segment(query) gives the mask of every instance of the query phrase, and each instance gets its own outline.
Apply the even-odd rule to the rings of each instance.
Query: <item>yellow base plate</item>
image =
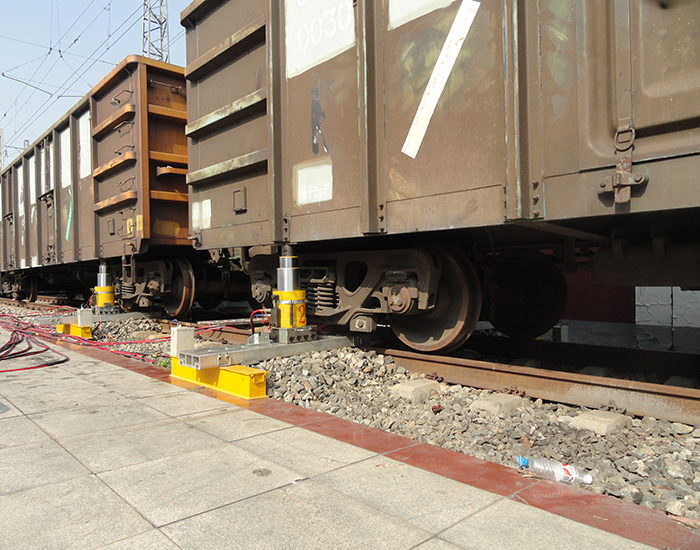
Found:
[[[90,326],[80,327],[74,324],[58,324],[56,327],[57,332],[67,335],[80,337],[86,339],[92,339],[92,334]]]
[[[257,399],[266,397],[266,379],[267,371],[239,365],[235,366],[214,368],[199,370],[179,365],[176,357],[171,357],[171,376],[245,399]]]

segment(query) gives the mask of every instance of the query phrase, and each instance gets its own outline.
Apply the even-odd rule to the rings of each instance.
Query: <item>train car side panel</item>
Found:
[[[505,215],[503,206],[504,190],[507,180],[505,159],[516,150],[506,138],[506,126],[516,114],[507,107],[507,93],[510,79],[504,77],[504,29],[508,14],[504,9],[505,3],[493,0],[425,3],[411,3],[391,0],[384,3],[380,30],[383,65],[379,67],[375,86],[385,83],[382,95],[386,130],[383,184],[383,194],[387,207],[387,232],[396,233],[487,225],[501,223]]]
[[[284,119],[280,128],[284,152],[283,193],[284,215],[289,225],[289,238],[295,241],[312,241],[361,235],[361,206],[367,183],[365,140],[368,123],[365,116],[363,44],[358,38],[362,24],[361,7],[356,8],[350,0],[317,0],[302,2],[292,0],[284,2],[283,21],[283,34],[276,38],[283,49],[284,68],[280,67],[278,77],[282,79],[282,99]]]
[[[56,206],[57,214],[57,259],[59,263],[70,263],[77,260],[76,238],[77,233],[74,218],[78,215],[76,211],[76,193],[77,187],[74,183],[74,165],[75,153],[74,136],[72,117],[68,117],[56,130],[57,164]]]
[[[700,23],[700,6],[693,2],[629,2],[620,0],[602,6],[596,3],[571,2],[560,10],[553,4],[543,12],[540,27],[543,37],[542,60],[543,126],[553,131],[545,133],[544,149],[548,160],[545,167],[544,208],[547,219],[560,220],[605,215],[656,212],[700,206],[700,201],[693,189],[700,175],[696,154],[700,152],[700,109],[696,100],[700,87],[700,39],[696,31]]]
[[[274,214],[278,205],[273,188],[273,143],[269,129],[273,123],[274,83],[269,78],[276,78],[273,43],[277,36],[272,29],[270,2],[234,0],[219,2],[205,0],[194,3],[181,14],[188,38],[187,55],[189,163],[190,228],[196,247],[215,248],[233,241],[247,245],[267,244],[272,240]]]
[[[120,256],[138,250],[142,236],[143,214],[137,206],[146,199],[141,194],[139,167],[144,160],[140,148],[139,130],[138,73],[133,65],[112,73],[98,84],[90,100],[92,113],[91,133],[95,157],[91,195],[92,199],[89,208],[84,211],[85,215],[95,220],[94,238],[100,247],[97,254],[101,257]]]
[[[86,102],[85,108],[75,112],[76,147],[75,151],[77,155],[73,167],[77,190],[75,199],[77,208],[72,222],[76,225],[78,241],[77,261],[87,261],[97,258],[98,242],[95,238],[95,218],[93,214],[93,142],[91,132],[92,123],[89,102]]]

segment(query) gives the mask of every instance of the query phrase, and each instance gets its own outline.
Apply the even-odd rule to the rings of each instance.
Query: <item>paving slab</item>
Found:
[[[105,388],[127,397],[139,398],[165,395],[187,391],[183,388],[178,387],[171,384],[140,375],[144,379],[126,382],[106,384]]]
[[[59,367],[57,366],[39,369],[6,373],[1,373],[0,375],[2,382],[2,391],[5,396],[23,390],[26,392],[31,390],[44,391],[47,389],[60,389],[68,387],[72,384],[77,388],[86,386],[77,375],[70,373]]]
[[[89,382],[82,386],[78,379],[74,387],[70,387],[70,383],[59,389],[51,388],[39,389],[28,387],[26,392],[17,391],[6,394],[16,408],[26,415],[73,408],[87,404],[98,405],[113,405],[124,398],[115,392]]]
[[[238,441],[237,446],[245,449],[265,459],[310,477],[334,470],[338,468],[376,456],[373,452],[362,449],[298,427],[274,432]]]
[[[420,528],[435,534],[454,525],[475,512],[499,500],[499,496],[384,457],[377,457],[359,463],[350,465],[332,472],[315,477],[315,480],[387,514],[395,516]]]
[[[39,443],[52,440],[51,438],[34,423],[25,416],[16,416],[5,418],[0,417],[0,450],[5,448],[35,443]]]
[[[470,550],[511,550],[515,548],[519,550],[541,550],[547,548],[562,550],[598,550],[605,549],[650,550],[650,547],[526,505],[504,499],[497,501],[493,505],[480,510],[453,527],[440,534],[440,537],[461,547]]]
[[[154,383],[154,380],[142,374],[123,368],[117,368],[101,371],[94,371],[82,376],[81,379],[105,386],[143,382],[149,381]]]
[[[7,398],[0,396],[0,419],[4,419],[14,417],[21,416],[22,413],[7,400]]]
[[[10,550],[60,549],[89,550],[106,544],[152,530],[152,526],[94,476],[85,477],[38,487],[8,496],[0,496],[0,548]]]
[[[172,417],[177,417],[229,407],[229,404],[213,398],[190,391],[186,391],[162,396],[147,397],[138,400],[140,403],[145,404],[163,413]]]
[[[100,373],[117,370],[125,370],[121,366],[107,362],[88,358],[82,355],[82,360],[78,361],[71,361],[61,364],[59,368],[64,371],[75,375],[82,376],[89,374]]]
[[[93,406],[83,406],[44,413],[30,415],[30,419],[51,436],[57,438],[94,432],[159,420],[167,419],[168,416],[138,401],[118,396],[112,404]]]
[[[415,550],[463,550],[463,547],[455,545],[440,538],[435,537],[415,547]]]
[[[236,447],[232,444],[224,444],[220,446],[164,458],[100,474],[99,477],[127,502],[157,527],[198,514],[290,484],[301,478],[298,474]]]
[[[276,431],[289,429],[293,425],[235,406],[222,409],[178,417],[179,420],[228,442],[234,441]]]
[[[91,473],[55,441],[49,440],[40,443],[8,448],[0,450],[0,495],[7,495],[38,486],[86,476]]]
[[[312,480],[307,480],[224,507],[162,528],[163,532],[183,550],[273,549],[278,550],[356,550],[361,549],[384,550],[407,550],[430,538],[430,534],[397,518],[339,493]]]
[[[205,433],[177,420],[169,419],[138,424],[59,439],[59,443],[95,474],[182,453],[219,446],[223,443],[219,438]]]
[[[99,547],[99,550],[180,550],[179,547],[169,540],[166,536],[156,529],[152,529],[151,531],[132,537]]]

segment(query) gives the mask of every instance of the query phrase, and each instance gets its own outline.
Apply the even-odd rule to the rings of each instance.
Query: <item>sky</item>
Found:
[[[20,154],[24,147],[25,140],[33,143],[126,56],[142,53],[142,0],[0,0],[0,76],[0,127],[3,131],[5,150],[5,167]],[[170,42],[170,63],[185,65],[185,42],[184,29],[180,24],[180,13],[192,0],[167,0]]]

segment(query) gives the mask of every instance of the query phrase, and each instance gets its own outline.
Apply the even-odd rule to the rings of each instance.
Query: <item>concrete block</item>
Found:
[[[77,309],[77,323],[78,327],[92,327],[93,323],[93,314],[91,309]]]
[[[438,382],[432,380],[420,379],[415,379],[396,385],[391,388],[391,394],[398,397],[408,399],[415,403],[420,403],[425,401],[434,390],[438,394],[440,390],[440,386]]]
[[[630,418],[624,415],[607,411],[589,411],[579,415],[572,420],[570,424],[571,428],[587,429],[593,431],[599,435],[608,435],[622,428],[628,427],[631,422]]]
[[[517,396],[513,395],[497,393],[493,393],[483,397],[473,402],[469,408],[472,410],[481,410],[495,414],[512,415],[522,403],[523,399]]]
[[[194,327],[183,327],[179,326],[171,328],[171,357],[178,357],[180,352],[186,351],[194,349]]]

